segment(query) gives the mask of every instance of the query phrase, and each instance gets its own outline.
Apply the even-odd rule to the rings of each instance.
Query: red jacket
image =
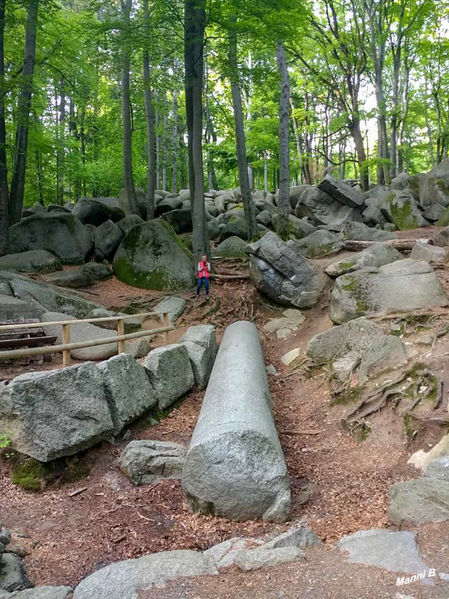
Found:
[[[198,278],[202,278],[204,277],[208,279],[209,277],[210,279],[210,263],[206,261],[200,261],[198,264]]]

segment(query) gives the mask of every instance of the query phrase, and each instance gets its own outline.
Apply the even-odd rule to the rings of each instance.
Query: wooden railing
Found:
[[[10,359],[16,359],[28,356],[48,354],[62,352],[63,356],[63,366],[69,366],[71,361],[71,350],[108,344],[117,343],[117,354],[125,352],[125,341],[158,334],[164,333],[164,343],[168,343],[168,332],[176,328],[169,324],[169,313],[153,312],[137,314],[106,317],[101,317],[86,319],[10,324],[0,326],[0,331],[11,330],[17,330],[33,328],[43,328],[47,326],[62,325],[62,344],[0,351],[0,361]],[[71,326],[82,323],[99,323],[102,322],[117,322],[117,336],[90,340],[70,343],[71,331]],[[142,318],[142,323],[151,316],[157,316],[162,322],[163,326],[155,329],[138,331],[133,333],[125,334],[125,320],[138,317]]]

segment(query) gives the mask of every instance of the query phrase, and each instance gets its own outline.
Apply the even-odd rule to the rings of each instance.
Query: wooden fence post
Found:
[[[62,327],[62,340],[63,344],[69,344],[70,342],[70,324],[63,324]],[[63,350],[63,367],[66,367],[70,365],[71,361],[71,354],[70,350]]]
[[[124,323],[124,319],[122,318],[117,321],[117,335],[120,336],[124,335],[125,333]],[[124,353],[125,349],[125,341],[123,340],[119,340],[118,343],[118,354]]]
[[[163,325],[164,327],[168,327],[169,325],[169,315],[168,313],[164,313],[163,316]],[[167,330],[164,334],[164,344],[167,345],[169,341],[169,333]]]

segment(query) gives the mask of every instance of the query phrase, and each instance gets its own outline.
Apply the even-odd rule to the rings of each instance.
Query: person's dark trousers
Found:
[[[209,279],[205,277],[199,277],[198,280],[197,284],[197,288],[196,295],[198,296],[200,293],[201,287],[204,280],[204,282],[206,293],[206,297],[210,296],[209,295]]]

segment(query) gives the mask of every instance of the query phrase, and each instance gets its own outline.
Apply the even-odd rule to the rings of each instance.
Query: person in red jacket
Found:
[[[198,298],[200,293],[201,287],[204,281],[206,295],[206,301],[209,301],[209,288],[210,268],[210,264],[207,260],[207,256],[203,255],[197,267],[198,275],[198,280],[196,294],[196,298]]]

